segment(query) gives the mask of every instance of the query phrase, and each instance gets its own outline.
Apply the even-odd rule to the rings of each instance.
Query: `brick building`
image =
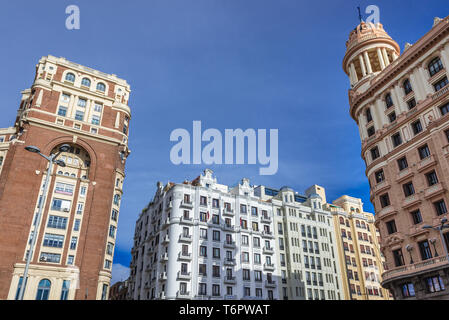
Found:
[[[62,58],[48,56],[40,59],[36,67],[36,74],[31,88],[23,91],[19,109],[13,127],[0,130],[0,250],[2,254],[0,261],[0,299],[13,299],[17,298],[32,237],[38,236],[33,253],[23,299],[107,299],[111,275],[112,262],[126,159],[130,152],[127,145],[130,114],[128,103],[130,88],[125,80],[77,64]],[[32,145],[38,147],[45,156],[55,152],[63,144],[69,144],[71,149],[59,155],[58,159],[63,160],[67,166],[54,165],[45,203],[40,203],[48,165],[48,161],[34,153],[28,152],[23,148]],[[44,206],[38,230],[35,230],[39,205]]]

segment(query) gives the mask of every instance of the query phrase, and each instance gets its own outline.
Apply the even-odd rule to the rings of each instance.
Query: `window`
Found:
[[[200,196],[200,205],[205,206],[207,206],[207,198],[204,196]]]
[[[91,81],[87,78],[83,78],[81,84],[83,86],[90,87],[91,83]]]
[[[408,182],[410,183],[407,183],[403,185],[403,189],[405,197],[408,197],[414,194],[415,192],[414,187],[412,182]]]
[[[78,238],[76,237],[72,237],[71,239],[70,248],[71,250],[75,250],[76,249],[77,241]]]
[[[115,194],[113,199],[113,203],[116,205],[119,205],[120,201],[120,196],[119,194]]]
[[[200,256],[205,257],[207,257],[207,247],[205,246],[200,246]]]
[[[435,57],[428,65],[428,67],[429,73],[431,77],[437,73],[444,68],[441,61],[439,57]]]
[[[80,111],[76,111],[75,118],[76,120],[83,121],[84,119],[84,112]]]
[[[396,250],[392,251],[395,263],[396,268],[397,267],[401,266],[405,264],[404,261],[401,248]]]
[[[418,224],[422,222],[422,217],[419,209],[417,210],[416,210],[412,212],[411,213],[412,219],[414,224]]]
[[[51,228],[62,229],[66,229],[68,219],[65,217],[50,215],[48,220],[47,227]]]
[[[44,237],[44,239],[43,246],[59,248],[62,248],[64,240],[64,236],[62,235],[50,234],[46,233]]]
[[[218,259],[220,258],[220,248],[213,248],[213,258]]]
[[[408,101],[407,102],[407,103],[409,110],[413,109],[416,105],[416,100],[413,98]]]
[[[213,284],[212,287],[212,295],[215,296],[220,296],[220,285],[216,284]]]
[[[395,226],[395,221],[393,220],[386,222],[386,226],[387,228],[388,234],[392,234],[397,232],[396,225]]]
[[[87,101],[86,99],[80,98],[78,100],[78,106],[84,108],[86,107]]]
[[[217,199],[213,199],[212,202],[212,207],[215,208],[219,208],[219,200]]]
[[[372,115],[370,109],[368,108],[365,113],[367,123],[371,122],[372,120]]]
[[[111,255],[113,254],[114,244],[110,242],[108,242],[107,247],[107,251],[106,249],[107,254]]]
[[[79,231],[80,227],[81,220],[79,219],[75,219],[74,225],[74,229],[72,230],[76,231]]]
[[[70,280],[63,280],[62,288],[61,291],[61,295],[60,300],[67,300],[70,286]]]
[[[73,195],[74,185],[62,183],[60,182],[56,182],[55,190],[55,194],[56,193],[68,195]]]
[[[243,280],[246,281],[250,281],[250,270],[248,269],[243,269]]]
[[[428,292],[430,293],[437,292],[445,290],[443,280],[440,276],[436,276],[434,277],[430,277],[426,279],[425,280],[427,287]]]
[[[447,208],[444,200],[440,200],[436,202],[435,201],[434,206],[438,216],[447,213]]]
[[[381,205],[382,208],[386,207],[390,205],[390,202],[388,193],[387,193],[385,194],[384,194],[379,197]]]
[[[213,214],[212,217],[212,223],[215,224],[219,224],[219,219],[220,221],[219,215]]]
[[[420,248],[421,259],[424,260],[430,259],[432,258],[432,254],[430,248],[429,243],[427,240],[423,240],[425,241],[418,242],[419,250]]]
[[[440,107],[441,114],[443,115],[443,116],[449,112],[449,103],[446,104]]]
[[[96,90],[100,91],[105,92],[106,87],[105,84],[100,82],[100,83],[97,84],[96,89]]]
[[[207,233],[207,229],[201,228],[200,231],[200,238],[203,239],[207,240],[208,238]]]
[[[63,116],[65,117],[67,113],[68,108],[63,106],[59,106],[58,110],[58,114],[59,116]]]
[[[251,215],[254,216],[258,216],[258,208],[256,207],[251,207]]]
[[[220,266],[213,265],[215,266],[212,267],[213,273],[212,271],[212,276],[216,278],[220,278]]]
[[[380,183],[385,180],[384,172],[382,168],[381,170],[380,170],[376,172],[375,173],[376,182],[379,183]]]
[[[216,241],[220,241],[220,231],[214,230],[213,231],[213,240]]]
[[[418,149],[419,155],[421,160],[426,158],[430,156],[430,150],[427,145],[425,145],[423,146]]]
[[[109,236],[113,238],[115,238],[115,235],[116,227],[111,225],[109,231]]]
[[[48,300],[51,287],[51,283],[50,280],[46,279],[42,279],[39,283],[35,301],[36,300]]]
[[[102,300],[107,300],[108,285],[107,284],[103,284],[102,291],[101,301]]]
[[[440,90],[444,87],[449,83],[448,79],[445,75],[445,77],[438,81],[434,84],[434,88],[435,92],[436,92]]]
[[[395,134],[392,137],[392,142],[394,147],[396,147],[402,144],[402,139],[400,134],[399,132]]]
[[[393,123],[396,119],[396,114],[393,110],[393,112],[388,115],[388,116],[390,123]]]
[[[70,95],[68,94],[62,93],[61,96],[61,100],[64,102],[69,102],[70,100]]]
[[[73,83],[75,80],[75,75],[72,73],[67,73],[65,79],[65,80]]]
[[[377,159],[379,156],[380,158],[380,155],[378,147],[377,146],[375,147],[370,150],[371,154],[371,157],[373,161]]]
[[[418,120],[411,124],[412,128],[412,129],[414,133],[414,135],[416,135],[422,131],[423,130],[420,120]]]
[[[405,157],[398,159],[398,166],[400,171],[404,170],[404,169],[408,168],[408,165],[406,157]]]
[[[372,126],[368,128],[367,131],[368,137],[370,137],[374,135],[375,134],[375,130],[374,126]]]
[[[438,183],[438,179],[435,171],[431,171],[431,172],[426,174],[427,181],[429,186],[430,186],[434,185]]]
[[[403,84],[404,90],[405,95],[407,95],[411,92],[413,91],[411,84],[409,80],[410,79],[406,79]]]
[[[92,124],[97,125],[101,124],[100,123],[100,116],[94,115],[92,117]]]
[[[111,261],[109,260],[105,260],[104,268],[107,269],[111,269]]]
[[[393,101],[389,92],[385,97],[385,103],[387,108],[391,108],[389,107],[393,106]]]

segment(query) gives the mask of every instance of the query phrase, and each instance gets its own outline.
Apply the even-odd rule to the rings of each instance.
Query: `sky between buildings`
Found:
[[[127,277],[135,224],[138,215],[154,195],[157,180],[180,182],[197,177],[206,166],[213,169],[220,184],[235,185],[244,176],[253,184],[263,184],[276,188],[287,185],[301,193],[310,185],[318,184],[326,188],[328,202],[344,194],[362,198],[367,212],[374,212],[369,199],[369,186],[364,173],[365,166],[360,156],[360,139],[356,124],[349,116],[348,91],[349,81],[342,69],[342,62],[349,33],[359,22],[356,7],[360,5],[364,19],[369,15],[363,13],[368,5],[377,5],[380,9],[380,21],[388,33],[403,49],[406,42],[414,43],[432,27],[434,16],[444,17],[449,14],[447,0],[395,0],[374,2],[345,0],[311,1],[283,0],[206,0],[56,1],[48,0],[34,1],[16,0],[1,3],[0,20],[2,75],[0,79],[1,106],[0,127],[12,127],[20,100],[20,91],[31,86],[38,58],[51,54],[124,78],[131,86],[130,106],[132,111],[129,144],[132,152],[127,162],[124,194],[121,207],[113,272],[113,282]],[[224,134],[224,129],[279,129],[279,170],[275,176],[259,176],[259,165],[173,165],[170,161],[170,133],[178,127],[192,132],[193,120],[201,120],[203,129],[216,128]],[[81,30],[67,30],[65,8],[73,4],[80,7]]]

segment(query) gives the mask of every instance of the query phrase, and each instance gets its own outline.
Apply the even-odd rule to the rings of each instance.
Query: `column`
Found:
[[[401,89],[399,85],[397,85],[394,87],[394,91],[397,102],[398,102],[397,105],[399,113],[406,112],[408,111],[408,108],[403,98],[404,93]]]
[[[384,48],[382,48],[383,57],[384,57],[385,64],[387,67],[390,63],[387,52],[385,46]]]
[[[422,88],[419,84],[414,73],[412,71],[409,78],[412,86],[413,92],[414,90],[416,102],[425,99],[425,93],[424,93]]]
[[[449,55],[447,51],[445,50],[448,50],[443,48],[440,52],[441,59],[443,63],[444,68],[449,69]]]
[[[420,78],[422,83],[425,91],[425,98],[428,94],[432,94],[434,93],[434,89],[428,81],[428,76],[426,70],[423,70],[425,69],[421,67],[419,68]]]
[[[363,76],[364,78],[367,75],[366,70],[362,56],[363,55],[359,55],[359,59],[360,63]]]
[[[352,64],[350,66],[353,73],[354,78],[355,82],[358,82],[358,78],[355,68],[354,63],[350,63]]]
[[[380,48],[377,48],[377,53],[379,61],[381,66],[381,70],[384,70],[385,68],[385,63],[384,63],[382,55],[381,50]]]
[[[373,73],[371,65],[369,58],[369,56],[367,51],[366,51],[362,54],[364,54],[365,61],[367,68],[368,74],[369,74]]]
[[[73,95],[70,95],[70,102],[68,108],[68,115],[70,111],[70,118],[74,118],[75,113],[76,105],[77,96]]]

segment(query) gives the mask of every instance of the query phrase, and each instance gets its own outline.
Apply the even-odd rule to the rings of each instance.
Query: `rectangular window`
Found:
[[[419,209],[417,210],[416,210],[412,212],[411,213],[412,219],[414,224],[418,224],[422,222],[422,217]]]
[[[114,244],[110,242],[108,242],[107,246],[107,250],[106,250],[108,255],[112,255],[113,253]]]
[[[375,147],[370,150],[371,154],[371,157],[373,161],[380,157],[380,155],[378,147],[377,146]]]
[[[413,109],[416,105],[416,101],[413,97],[411,100],[407,101],[407,103],[409,110]]]
[[[42,252],[40,258],[40,262],[44,262],[59,263],[60,261],[61,255],[59,254],[50,253]]]
[[[97,125],[101,124],[100,123],[100,116],[94,115],[92,117],[92,124]]]
[[[56,182],[55,190],[55,194],[56,193],[67,195],[73,195],[74,187],[74,185],[58,182]]]
[[[433,171],[431,172],[426,174],[427,181],[429,186],[430,186],[434,185],[438,183],[438,179],[435,171]]]
[[[50,215],[49,218],[47,225],[47,227],[51,228],[62,229],[66,229],[67,223],[68,218],[58,216]]]
[[[446,103],[446,104],[440,107],[441,114],[443,115],[443,116],[449,112],[449,103]]]
[[[395,263],[395,266],[398,267],[404,265],[404,261],[401,248],[397,250],[392,251]]]
[[[398,163],[399,170],[401,171],[409,167],[408,166],[408,165],[406,157],[402,157],[404,158],[401,158],[397,161]]]
[[[80,107],[84,107],[82,108],[86,107],[87,101],[86,99],[80,98],[78,100],[78,104],[76,104]]]
[[[375,173],[376,182],[379,183],[380,183],[385,180],[384,172],[382,168],[381,170],[380,170],[376,172]]]
[[[422,125],[420,121],[421,120],[418,120],[411,124],[413,131],[414,135],[416,135],[422,131],[423,130]]]
[[[96,103],[95,103],[94,107],[94,111],[97,112],[101,112],[102,110],[102,104]]]
[[[44,237],[44,239],[43,246],[59,248],[62,248],[64,240],[64,236],[62,235],[50,234],[46,233]]]
[[[390,123],[394,122],[396,119],[396,114],[393,110],[393,112],[388,115],[388,116]]]
[[[422,160],[430,156],[431,155],[430,150],[427,145],[423,145],[425,146],[420,147],[418,150],[421,161]]]
[[[65,117],[67,113],[68,108],[63,106],[59,106],[58,110],[58,114],[59,116],[63,116]]]
[[[84,119],[84,112],[80,111],[76,111],[75,118],[75,120],[83,121]]]
[[[375,134],[375,130],[374,126],[372,126],[368,128],[367,131],[368,137],[370,137],[374,135]]]
[[[445,77],[438,81],[433,85],[434,87],[435,92],[439,91],[440,90],[444,87],[449,83],[448,79],[445,75]]]
[[[77,241],[77,237],[72,237],[71,239],[70,248],[71,250],[75,250],[76,249]]]
[[[430,293],[442,291],[446,290],[444,285],[443,280],[440,276],[436,276],[434,277],[430,277],[426,279],[425,280],[425,281],[427,285],[427,291]]]
[[[80,227],[81,220],[79,219],[75,219],[74,225],[74,229],[72,230],[76,231],[79,231]]]
[[[115,238],[115,235],[116,227],[111,225],[109,231],[109,235],[111,238]]]
[[[392,142],[394,147],[396,147],[402,144],[402,139],[400,133],[397,133],[392,136]]]
[[[403,189],[405,197],[408,197],[414,194],[415,192],[414,187],[412,182],[408,182],[410,183],[407,183],[403,185]]]
[[[386,226],[387,228],[388,234],[392,234],[397,232],[396,226],[395,224],[395,220],[391,220],[391,221],[386,222]]]
[[[388,193],[387,193],[385,194],[384,194],[379,197],[381,206],[382,208],[386,207],[390,205],[390,202]]]
[[[444,200],[443,199],[434,203],[434,205],[437,215],[442,215],[447,213],[447,208]]]
[[[105,260],[104,268],[107,269],[111,269],[111,261],[109,260]]]
[[[419,250],[420,248],[421,259],[424,260],[431,259],[432,257],[431,249],[430,248],[429,243],[427,240],[423,240],[425,241],[418,242]]]
[[[204,196],[200,196],[200,205],[205,206],[207,206],[207,198]]]

